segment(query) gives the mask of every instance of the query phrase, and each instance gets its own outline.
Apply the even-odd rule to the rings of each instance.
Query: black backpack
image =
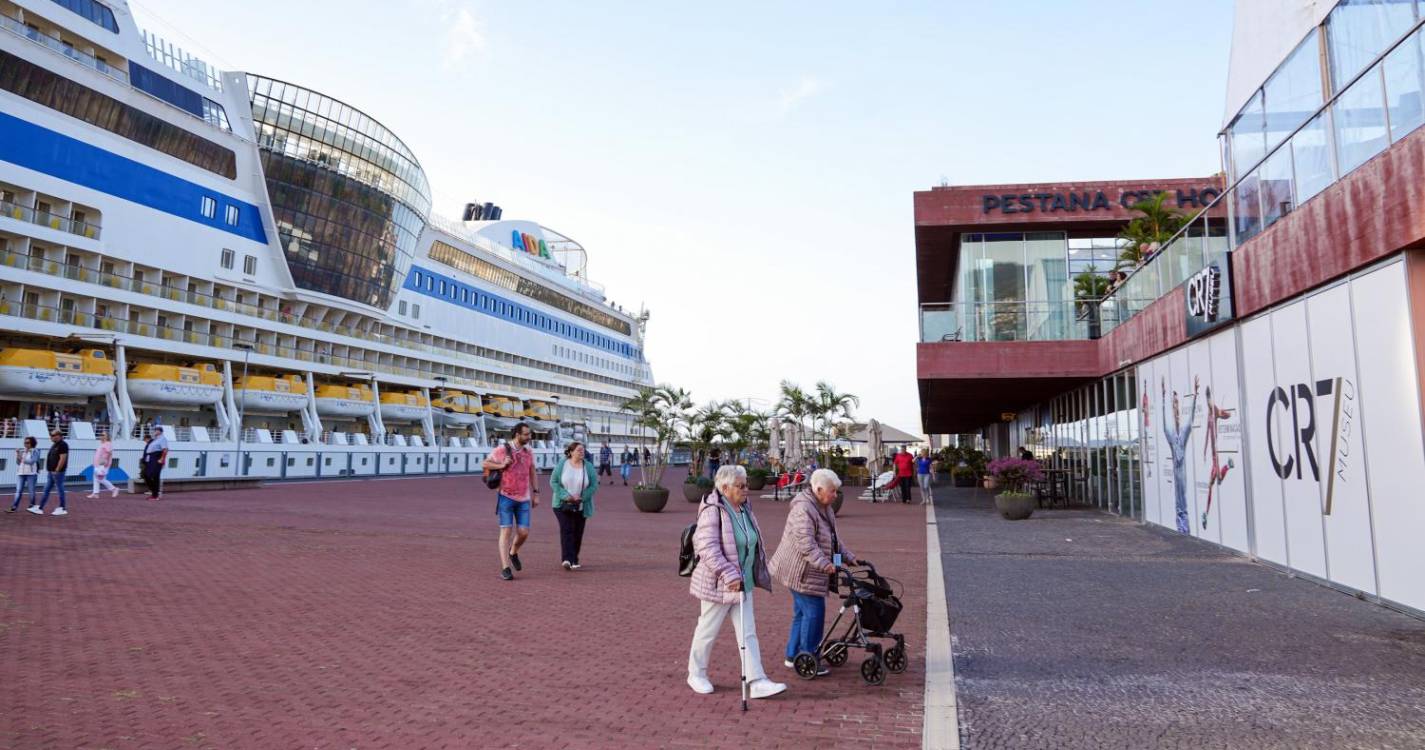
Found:
[[[682,532],[679,556],[679,565],[678,576],[683,577],[690,577],[697,567],[699,560],[694,548],[694,539],[697,527],[697,521],[687,526]],[[721,508],[719,507],[717,512],[719,528],[719,536],[721,536]],[[702,511],[701,503],[699,513]]]

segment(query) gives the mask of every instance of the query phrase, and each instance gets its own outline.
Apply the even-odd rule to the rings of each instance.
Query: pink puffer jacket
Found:
[[[732,518],[721,495],[715,491],[700,501],[696,531],[694,535],[694,550],[700,560],[690,579],[690,594],[699,599],[713,603],[730,604],[741,601],[742,593],[728,590],[727,586],[743,578],[738,561],[736,542]],[[755,586],[771,592],[771,576],[767,566],[761,530],[750,505],[745,505],[747,513],[758,536],[758,540],[753,567]]]
[[[828,509],[822,510],[810,488],[801,491],[793,498],[782,538],[772,559],[771,570],[777,582],[798,593],[814,596],[824,596],[828,593],[830,577],[823,569],[833,562],[835,522],[834,514]],[[857,559],[837,536],[843,565],[853,563]]]

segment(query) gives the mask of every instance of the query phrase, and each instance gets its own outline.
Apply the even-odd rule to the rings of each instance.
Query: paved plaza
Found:
[[[1090,510],[1039,510],[1028,521],[1006,522],[993,513],[987,491],[942,489],[937,514],[953,637],[961,735],[965,748],[1425,748],[1425,622],[1166,531]]]
[[[74,500],[68,518],[0,515],[0,748],[469,747],[578,748],[828,747],[907,748],[920,746],[924,646],[925,515],[922,507],[846,502],[840,525],[846,544],[904,583],[906,607],[898,624],[910,642],[910,669],[879,687],[865,687],[852,663],[815,682],[798,681],[780,662],[793,607],[784,588],[757,601],[759,631],[770,676],[789,683],[789,692],[739,711],[737,653],[729,622],[713,655],[714,696],[696,696],[684,685],[687,651],[698,607],[676,570],[678,535],[693,513],[680,494],[682,476],[669,472],[673,496],[662,514],[639,514],[624,486],[601,490],[585,541],[582,572],[559,569],[557,527],[547,506],[536,509],[523,572],[513,584],[499,581],[493,494],[473,477],[283,484],[248,490],[174,494],[155,504],[126,494],[115,500]],[[781,533],[787,504],[754,499],[771,553]]]

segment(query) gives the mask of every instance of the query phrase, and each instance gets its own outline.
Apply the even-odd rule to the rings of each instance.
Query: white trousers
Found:
[[[739,646],[743,645],[745,637],[747,678],[749,682],[767,678],[762,666],[759,642],[756,632],[753,594],[749,591],[744,599],[746,612],[741,611],[743,604],[719,604],[701,601],[701,613],[693,636],[688,665],[689,675],[706,678],[709,659],[714,642],[725,620],[730,613],[733,617],[735,633]],[[745,614],[747,630],[744,636],[743,620]]]
[[[92,494],[98,494],[102,485],[103,489],[111,491],[115,489],[114,485],[107,479],[107,474],[101,476],[96,472],[93,476],[93,485]]]

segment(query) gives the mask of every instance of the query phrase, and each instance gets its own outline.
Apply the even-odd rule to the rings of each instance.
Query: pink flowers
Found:
[[[1016,493],[1022,492],[1026,484],[1041,480],[1043,476],[1041,468],[1037,461],[1027,460],[1014,457],[1006,457],[990,462],[987,467],[990,474],[1000,481],[1007,491]]]

